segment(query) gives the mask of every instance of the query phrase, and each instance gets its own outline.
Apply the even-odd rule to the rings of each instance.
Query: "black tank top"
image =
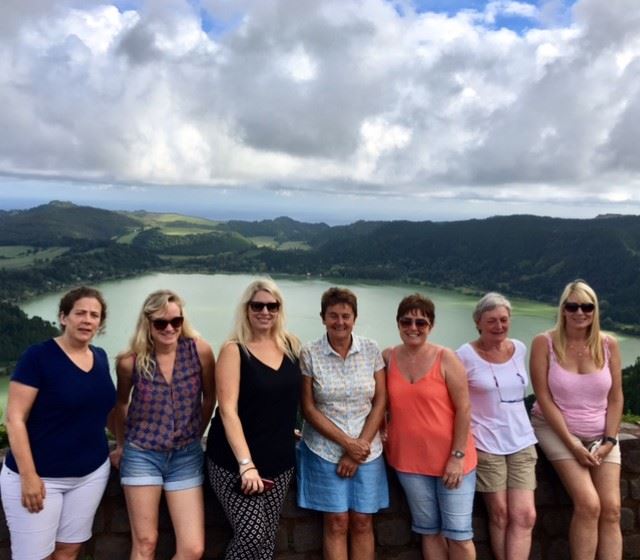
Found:
[[[249,352],[245,347],[238,345],[241,358],[238,412],[248,446],[255,465],[263,477],[274,477],[295,466],[295,441],[294,432],[299,402],[301,378],[300,368],[297,361],[293,361],[285,354],[279,369],[275,370],[263,363]],[[207,439],[206,455],[216,464],[234,473],[238,472],[238,463],[229,445],[218,410],[216,410]]]

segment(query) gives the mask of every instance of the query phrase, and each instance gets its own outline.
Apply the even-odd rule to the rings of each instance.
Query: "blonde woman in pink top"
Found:
[[[569,536],[571,559],[588,560],[598,558],[613,560],[622,558],[622,538],[620,528],[620,453],[617,440],[623,406],[620,353],[616,340],[600,332],[598,299],[592,288],[584,280],[577,280],[566,285],[561,297],[557,323],[553,330],[539,335],[532,342],[530,371],[536,399],[532,421],[540,446],[554,467],[572,500],[574,507]]]

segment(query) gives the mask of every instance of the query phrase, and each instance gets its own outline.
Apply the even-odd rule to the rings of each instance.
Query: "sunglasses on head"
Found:
[[[564,309],[570,313],[574,313],[581,309],[583,313],[592,313],[595,309],[595,304],[591,303],[584,303],[568,302],[564,302]]]
[[[268,302],[250,301],[248,305],[252,312],[261,312],[265,308],[272,313],[278,311],[280,307],[280,302]]]
[[[398,320],[399,325],[406,328],[411,326],[415,324],[416,328],[420,329],[424,329],[430,326],[429,320],[422,318],[401,317]]]
[[[171,325],[173,329],[177,329],[183,326],[184,319],[185,318],[181,316],[177,316],[170,319],[151,319],[151,322],[154,328],[159,331],[164,331],[168,325]]]

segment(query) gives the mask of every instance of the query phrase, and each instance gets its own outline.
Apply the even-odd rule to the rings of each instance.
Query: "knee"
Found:
[[[505,529],[507,527],[509,519],[506,504],[498,504],[490,508],[489,515],[490,521],[492,525],[496,526],[501,529]]]
[[[455,540],[447,539],[447,543],[450,551],[449,554],[449,558],[457,558],[459,557],[470,558],[474,557],[474,553],[475,549],[474,544],[472,540]]]
[[[155,557],[155,551],[157,546],[158,536],[157,530],[154,532],[134,536],[133,543],[135,549],[137,553],[144,558],[149,558],[151,559]]]
[[[620,523],[621,514],[620,503],[616,503],[614,504],[602,504],[601,509],[600,516],[600,520],[605,523],[612,524],[616,524],[616,525]]]
[[[368,534],[373,533],[373,529],[372,516],[367,514],[353,513],[349,517],[349,528],[352,533],[357,534]]]
[[[581,518],[590,520],[597,521],[600,516],[601,510],[599,499],[588,498],[583,499],[574,500],[574,515]]]
[[[204,553],[204,543],[194,543],[181,547],[182,557],[186,560],[199,560],[203,557]]]
[[[524,510],[520,510],[513,512],[511,516],[510,523],[516,526],[521,529],[526,530],[530,530],[534,527],[537,517],[535,508],[528,508]]]
[[[349,528],[349,513],[341,513],[339,514],[326,514],[324,518],[324,532],[332,536],[343,535],[347,535]]]

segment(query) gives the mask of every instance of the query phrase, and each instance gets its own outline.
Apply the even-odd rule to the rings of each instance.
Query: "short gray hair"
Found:
[[[478,323],[483,313],[494,310],[499,307],[505,307],[508,311],[510,317],[511,315],[512,307],[510,302],[506,297],[499,293],[495,292],[489,292],[482,297],[477,303],[472,315],[475,323]]]

